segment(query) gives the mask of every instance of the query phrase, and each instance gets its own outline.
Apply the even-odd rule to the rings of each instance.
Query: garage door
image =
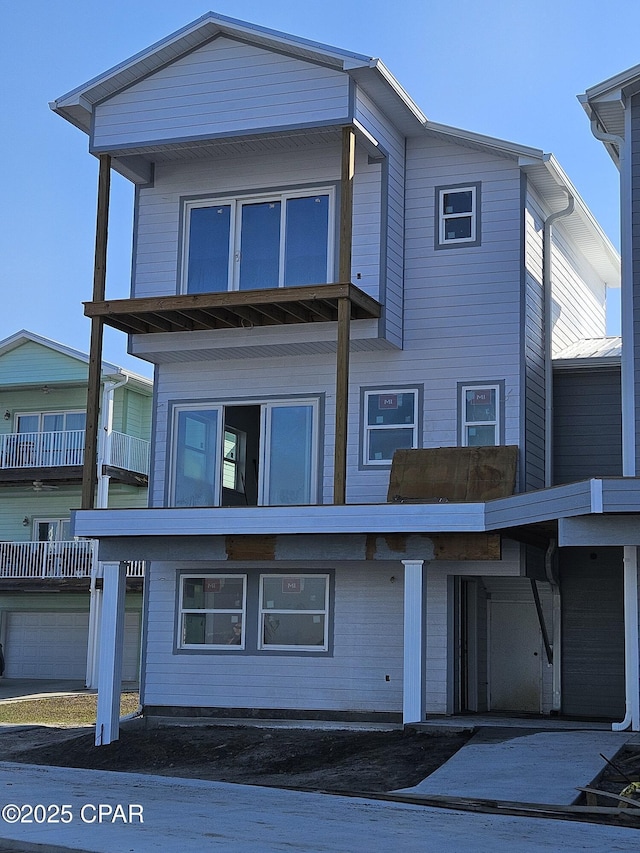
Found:
[[[86,663],[88,639],[88,612],[9,612],[7,618],[4,650],[6,663],[5,676],[9,678],[62,679],[84,680],[86,675]],[[123,681],[137,681],[139,640],[139,613],[129,611],[125,616],[125,644],[123,664]]]

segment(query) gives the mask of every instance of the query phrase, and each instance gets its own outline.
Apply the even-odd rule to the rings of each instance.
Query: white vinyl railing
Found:
[[[44,467],[81,466],[84,460],[85,430],[67,431],[0,434],[0,469],[19,469]],[[114,431],[107,437],[106,463],[124,470],[148,474],[150,442]]]
[[[97,563],[97,540],[72,540],[71,541],[37,542],[0,542],[0,578],[40,578],[53,579],[90,577],[93,568]],[[127,577],[144,577],[144,562],[130,562],[127,567]]]
[[[138,473],[149,474],[149,464],[150,442],[118,432],[112,431],[107,439],[107,456],[108,464],[121,469]]]
[[[85,436],[84,430],[45,432],[17,433],[0,436],[0,468],[23,468],[44,467],[77,466],[83,464]]]

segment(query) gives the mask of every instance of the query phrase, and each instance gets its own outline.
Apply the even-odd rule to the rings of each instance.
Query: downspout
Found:
[[[552,362],[552,330],[553,325],[552,310],[552,226],[557,219],[570,215],[574,209],[574,197],[564,188],[567,194],[568,200],[567,207],[548,216],[545,220],[543,228],[543,283],[544,305],[544,358],[545,394],[545,487],[553,486],[553,385]]]
[[[607,133],[599,128],[597,119],[591,119],[591,130],[594,137],[603,142],[617,146],[619,157],[620,186],[621,254],[621,317],[622,339],[621,379],[622,393],[622,434],[623,476],[636,477],[634,362],[633,290],[631,262],[632,241],[631,226],[631,161],[627,142],[630,138],[630,110],[625,109],[625,137]],[[613,731],[640,730],[639,632],[638,619],[638,563],[637,546],[624,546],[624,615],[625,637],[625,717],[621,722],[612,724]]]

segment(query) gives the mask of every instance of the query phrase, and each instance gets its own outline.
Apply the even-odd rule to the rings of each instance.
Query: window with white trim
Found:
[[[260,576],[260,591],[258,648],[271,650],[322,651],[328,649],[329,575],[325,574],[270,575]]]
[[[364,394],[362,463],[367,466],[390,465],[395,450],[414,448],[418,447],[418,389],[390,389],[365,390]]]
[[[181,575],[179,610],[179,636],[178,647],[185,649],[243,649],[245,645],[246,605],[246,575],[200,574]]]
[[[182,280],[182,293],[219,292],[229,290],[250,290],[325,283],[333,280],[334,188],[324,187],[316,190],[285,191],[253,196],[186,201],[184,213],[185,217]]]
[[[478,206],[479,184],[441,188],[437,188],[438,231],[437,246],[452,246],[468,244],[477,244],[479,238],[478,219]]]
[[[319,399],[291,399],[257,403],[225,404],[188,404],[176,406],[173,411],[172,443],[168,505],[180,507],[260,505],[308,505],[317,502],[318,463]]]
[[[500,384],[495,384],[461,385],[461,437],[463,446],[498,446],[502,440],[500,433]]]

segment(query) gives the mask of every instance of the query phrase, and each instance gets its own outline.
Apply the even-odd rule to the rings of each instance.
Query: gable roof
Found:
[[[424,121],[425,117],[380,60],[211,12],[207,12],[198,19],[50,103],[50,108],[89,134],[93,106],[219,36],[225,36],[284,53],[288,55],[347,72],[368,68],[370,76],[377,77],[377,84],[371,83],[373,91],[389,90],[389,95],[396,100],[395,111],[400,105],[408,117],[412,116],[418,123]]]
[[[48,349],[83,363],[88,366],[89,358],[87,354],[53,340],[26,330],[22,330],[0,341],[0,357],[29,342],[35,343]],[[153,383],[147,378],[105,361],[102,361],[101,371],[102,381],[120,381],[126,378],[136,385],[137,389],[145,393],[151,393]]]

